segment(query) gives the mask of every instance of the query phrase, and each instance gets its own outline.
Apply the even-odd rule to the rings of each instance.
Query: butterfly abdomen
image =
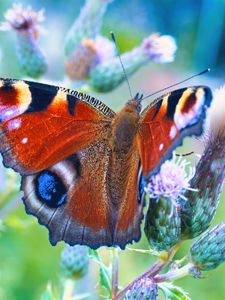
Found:
[[[109,192],[111,200],[115,207],[116,207],[126,198],[125,193],[126,195],[127,185],[130,179],[131,171],[134,165],[138,165],[139,161],[139,157],[137,153],[136,138],[137,130],[138,128],[139,114],[135,107],[130,107],[126,105],[114,118],[112,122],[112,126],[111,147],[112,151],[110,163],[109,186]],[[133,158],[136,162],[134,164]]]

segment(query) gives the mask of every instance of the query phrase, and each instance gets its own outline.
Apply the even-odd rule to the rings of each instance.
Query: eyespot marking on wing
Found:
[[[67,191],[67,190],[61,179],[57,174],[52,172],[48,170],[41,172],[35,179],[35,183],[36,193],[39,199],[44,203],[51,207],[57,207],[61,205],[66,201]]]

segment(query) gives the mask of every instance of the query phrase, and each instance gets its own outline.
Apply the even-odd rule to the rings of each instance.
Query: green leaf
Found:
[[[99,266],[99,281],[100,285],[104,290],[106,292],[107,296],[110,296],[111,294],[111,275],[110,268],[107,267],[103,262],[97,250],[88,249],[89,258],[96,262]]]
[[[111,295],[111,278],[109,270],[106,266],[100,266],[99,275],[99,282],[100,284],[106,292],[108,296]]]
[[[191,299],[188,295],[183,289],[179,287],[174,285],[171,283],[164,282],[159,284],[159,287],[162,291],[166,300],[191,300]]]
[[[61,298],[61,288],[62,288],[60,284],[58,282],[58,284],[50,282],[47,285],[46,290],[42,296],[41,300],[60,300]]]

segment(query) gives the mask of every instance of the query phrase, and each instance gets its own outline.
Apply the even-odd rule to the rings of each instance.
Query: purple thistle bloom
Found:
[[[164,163],[161,167],[160,172],[156,175],[151,177],[147,185],[146,190],[149,194],[151,198],[156,198],[165,197],[174,200],[179,197],[184,198],[183,194],[185,190],[192,190],[189,183],[195,172],[195,168],[191,167],[189,162],[180,156],[177,160],[174,153],[173,159]],[[189,175],[185,169],[188,165],[189,167]]]
[[[175,41],[173,37],[166,35],[161,36],[157,33],[155,33],[144,39],[144,40],[142,45],[143,49],[148,56],[151,61],[162,63],[172,62],[174,59],[174,55],[177,49],[177,46]]]

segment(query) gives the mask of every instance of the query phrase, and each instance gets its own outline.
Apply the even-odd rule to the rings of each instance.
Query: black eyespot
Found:
[[[40,200],[44,202],[51,207],[57,207],[61,205],[65,202],[66,198],[66,195],[67,191],[65,186],[62,181],[58,175],[52,172],[48,171],[43,171],[36,177],[35,181],[36,193]]]

